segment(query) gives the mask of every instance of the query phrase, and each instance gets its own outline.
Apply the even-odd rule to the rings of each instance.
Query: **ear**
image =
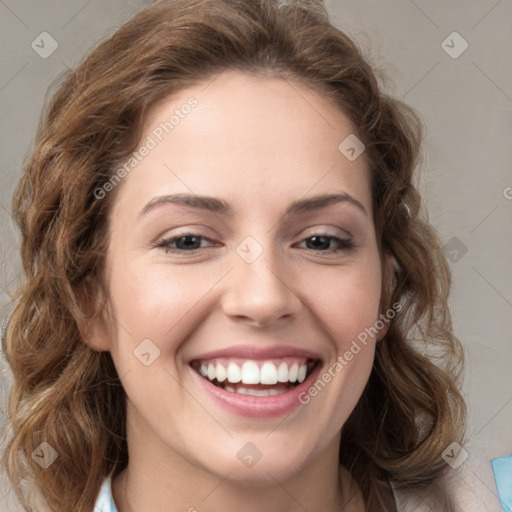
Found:
[[[396,270],[399,268],[395,257],[391,252],[385,251],[383,262],[383,281],[381,297],[380,311],[378,320],[385,325],[379,330],[377,341],[381,341],[385,337],[389,330],[391,323],[391,317],[387,314],[389,309],[389,304],[393,288]]]
[[[397,272],[400,267],[394,255],[390,251],[385,251],[385,278],[389,281],[385,284],[392,287],[395,276],[395,272]]]
[[[77,293],[82,317],[79,328],[81,333],[82,341],[92,349],[96,351],[109,351],[111,347],[111,337],[110,333],[105,295],[102,288],[98,282],[92,278],[86,278]]]

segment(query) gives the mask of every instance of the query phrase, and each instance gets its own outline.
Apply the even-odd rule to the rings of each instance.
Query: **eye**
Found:
[[[348,251],[355,248],[355,244],[349,239],[343,239],[335,236],[324,234],[316,234],[303,240],[301,243],[306,243],[306,248],[315,252],[334,253],[341,251]],[[330,243],[335,243],[333,248]]]
[[[208,242],[212,245],[214,245],[210,239],[194,233],[187,233],[174,237],[161,240],[156,245],[155,247],[164,248],[166,252],[189,252],[204,248],[202,241]]]
[[[182,252],[191,252],[195,251],[216,245],[212,240],[199,234],[193,233],[186,233],[181,235],[161,240],[156,245],[157,248],[163,248],[166,253],[171,252],[177,253]],[[299,245],[306,243],[306,249],[316,252],[331,253],[336,253],[340,251],[348,251],[356,247],[350,239],[343,239],[336,236],[324,234],[316,234],[303,240]]]

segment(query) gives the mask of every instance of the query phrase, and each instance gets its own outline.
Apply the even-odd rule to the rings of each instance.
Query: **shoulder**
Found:
[[[103,482],[102,486],[98,495],[94,510],[93,512],[117,512],[112,496],[111,487],[111,478],[107,477]]]

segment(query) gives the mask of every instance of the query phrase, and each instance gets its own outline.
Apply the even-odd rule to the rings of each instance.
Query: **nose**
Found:
[[[294,284],[290,272],[284,272],[284,265],[277,265],[276,261],[265,258],[261,255],[257,260],[251,263],[240,261],[229,275],[225,291],[222,298],[222,308],[225,314],[232,319],[243,320],[253,325],[262,327],[269,326],[289,320],[296,316],[302,306],[302,302],[294,289]]]

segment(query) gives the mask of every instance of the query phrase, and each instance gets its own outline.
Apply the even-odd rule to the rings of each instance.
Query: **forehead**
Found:
[[[261,191],[274,192],[273,197],[289,200],[308,194],[341,191],[356,195],[371,211],[369,178],[364,154],[352,162],[340,150],[340,143],[355,135],[356,129],[342,111],[323,96],[302,83],[285,78],[245,74],[229,70],[212,79],[181,90],[153,106],[146,119],[141,143],[152,147],[130,174],[123,186],[133,202],[138,202],[133,195],[146,198],[169,189],[173,191],[223,196],[230,195],[247,199]]]

